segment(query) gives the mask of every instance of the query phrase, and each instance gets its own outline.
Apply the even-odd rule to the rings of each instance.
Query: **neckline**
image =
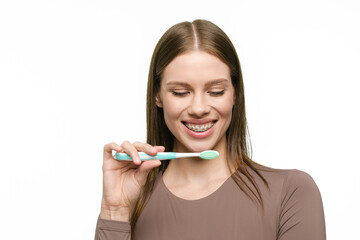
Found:
[[[162,186],[168,194],[168,195],[177,200],[180,201],[188,203],[196,203],[204,201],[208,201],[207,200],[212,198],[219,194],[225,187],[232,178],[232,175],[231,175],[214,191],[208,195],[204,197],[197,199],[185,199],[178,196],[171,192],[167,187],[164,182],[163,178],[163,174],[161,171],[159,176],[160,180],[160,182]]]

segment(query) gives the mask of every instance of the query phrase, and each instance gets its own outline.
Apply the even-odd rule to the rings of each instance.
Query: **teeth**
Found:
[[[192,124],[184,122],[185,126],[191,130],[198,132],[202,132],[206,131],[211,128],[214,124],[216,122],[209,122],[205,124],[199,125]]]

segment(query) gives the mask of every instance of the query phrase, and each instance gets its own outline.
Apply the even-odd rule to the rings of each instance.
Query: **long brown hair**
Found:
[[[147,93],[147,143],[154,145],[160,145],[165,146],[165,151],[172,151],[174,142],[174,137],[166,125],[163,114],[163,109],[156,106],[155,101],[155,97],[160,88],[163,73],[167,65],[178,55],[189,51],[198,50],[204,51],[215,56],[225,63],[229,68],[232,82],[236,95],[231,122],[229,127],[226,132],[227,144],[227,165],[231,172],[231,166],[235,166],[237,170],[232,175],[232,177],[241,190],[251,199],[263,206],[263,200],[258,186],[254,178],[249,172],[249,168],[253,170],[264,182],[266,186],[269,186],[257,169],[258,164],[251,160],[248,149],[246,136],[247,124],[245,110],[245,102],[243,81],[240,63],[235,49],[232,43],[226,34],[217,26],[211,22],[206,20],[199,19],[192,22],[182,22],[175,25],[168,29],[161,38],[156,46],[152,57],[149,71]],[[151,194],[157,176],[160,171],[164,172],[168,165],[170,160],[163,162],[160,167],[152,169],[149,173],[145,184],[134,208],[132,212],[131,220],[132,238],[134,239],[135,225]]]

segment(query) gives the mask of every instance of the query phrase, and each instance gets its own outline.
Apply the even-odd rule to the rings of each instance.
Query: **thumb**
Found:
[[[148,174],[150,171],[152,169],[161,165],[161,161],[159,160],[146,160],[148,161],[144,161],[137,170],[138,172],[138,174],[136,174],[137,181],[142,185],[144,185]]]

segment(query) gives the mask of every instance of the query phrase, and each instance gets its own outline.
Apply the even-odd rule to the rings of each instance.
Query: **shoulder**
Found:
[[[311,195],[320,195],[319,190],[312,176],[307,172],[296,169],[278,169],[261,166],[257,168],[259,172],[267,182],[271,191],[277,195],[279,194],[284,197],[295,192],[303,194],[306,193],[307,196]]]
[[[313,194],[317,195],[319,194],[319,190],[314,180],[311,175],[306,172],[300,170],[294,169],[293,170],[289,170],[285,171],[287,172],[285,179],[284,177],[283,191],[297,191],[301,193]]]
[[[268,179],[270,180],[269,184],[279,195],[280,204],[282,208],[293,207],[296,205],[304,207],[311,208],[322,205],[322,201],[320,192],[317,185],[314,180],[312,176],[308,173],[297,169],[275,169],[272,172],[268,172],[264,175],[269,177]]]
[[[263,166],[260,166],[258,169],[260,173],[266,180],[270,181],[274,180],[283,181],[284,185],[284,186],[291,187],[312,187],[316,186],[315,182],[312,177],[311,175],[306,172],[296,169],[279,169],[271,168]]]

